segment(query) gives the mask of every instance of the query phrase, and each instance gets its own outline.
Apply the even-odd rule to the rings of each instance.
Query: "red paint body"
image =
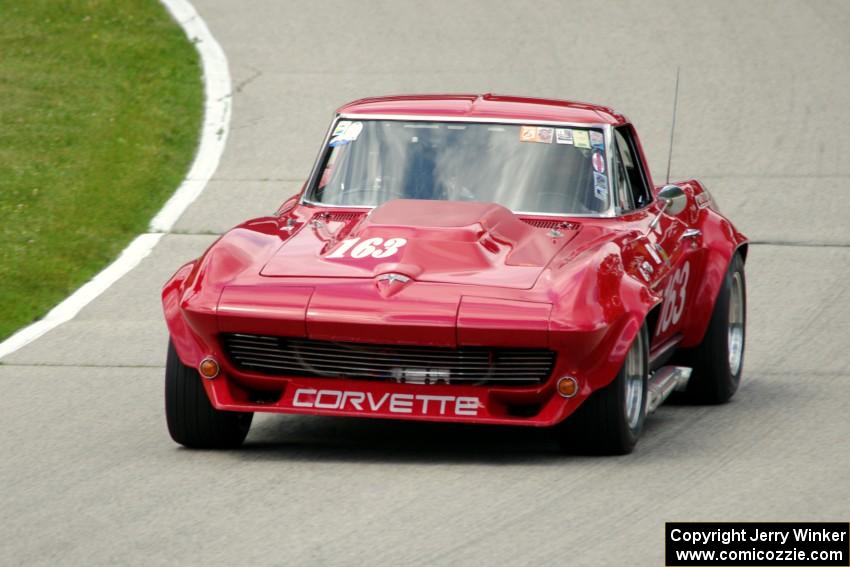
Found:
[[[697,345],[703,337],[727,266],[737,250],[746,255],[746,238],[718,212],[703,185],[693,180],[679,184],[688,196],[687,210],[675,217],[662,213],[655,231],[649,225],[661,208],[657,199],[641,210],[614,217],[518,216],[497,204],[470,202],[394,200],[373,210],[329,208],[300,204],[299,195],[287,201],[274,216],[253,219],[227,232],[198,259],[182,267],[163,288],[163,306],[172,341],[183,363],[195,368],[206,355],[221,362],[221,375],[203,383],[212,403],[217,409],[380,417],[546,426],[561,422],[593,392],[613,380],[637,331],[649,316],[652,354],[675,341],[681,348]],[[558,353],[552,374],[543,384],[532,386],[478,386],[447,384],[417,384],[324,377],[275,376],[238,369],[228,360],[218,336],[222,333],[241,333],[387,345],[422,345],[455,348],[484,346],[546,348]],[[474,121],[479,119],[628,126],[626,118],[601,106],[532,99],[449,95],[367,99],[344,106],[337,112],[347,115],[397,115]],[[344,239],[404,237],[408,244],[392,258],[328,258]],[[681,314],[676,323],[662,329],[666,288],[687,261],[686,303],[678,304],[674,285],[666,297]],[[580,389],[575,398],[565,399],[554,389],[558,377],[576,376]],[[390,272],[408,277],[407,284],[379,282],[376,277]],[[658,243],[667,257],[656,263],[646,247]],[[655,268],[649,279],[638,268],[646,260]],[[700,237],[680,238],[686,229],[700,229]],[[472,416],[470,398],[481,400]],[[549,232],[560,223],[560,237]],[[517,413],[516,406],[534,409]]]

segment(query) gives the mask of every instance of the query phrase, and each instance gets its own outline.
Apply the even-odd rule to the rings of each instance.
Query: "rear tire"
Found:
[[[249,431],[253,416],[251,412],[234,412],[217,410],[211,404],[202,383],[202,379],[195,369],[182,364],[171,341],[169,341],[165,377],[165,411],[169,433],[174,441],[189,448],[210,449],[234,448],[241,445]]]
[[[644,324],[632,344],[621,369],[614,380],[606,387],[596,391],[564,422],[555,427],[561,448],[567,453],[620,455],[632,452],[642,431],[645,419],[648,395],[647,389],[648,367],[648,332]]]
[[[742,372],[745,341],[746,315],[746,284],[744,274],[744,264],[740,255],[736,254],[731,261],[719,292],[708,328],[702,341],[697,347],[683,351],[677,358],[681,359],[683,364],[692,367],[693,371],[687,389],[681,397],[684,401],[697,404],[721,404],[729,401],[738,389]]]

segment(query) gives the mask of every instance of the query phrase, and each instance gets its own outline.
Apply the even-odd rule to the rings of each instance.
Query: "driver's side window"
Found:
[[[651,199],[649,189],[638,158],[636,149],[632,141],[630,133],[627,128],[619,128],[614,130],[613,164],[619,211],[626,212],[647,206]]]
[[[622,212],[626,212],[634,209],[634,204],[632,198],[632,192],[627,174],[626,173],[619,141],[615,135],[615,142],[613,150],[613,177],[615,181],[617,205],[618,210]]]

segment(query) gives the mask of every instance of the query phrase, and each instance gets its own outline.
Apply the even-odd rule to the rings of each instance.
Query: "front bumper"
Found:
[[[408,384],[347,379],[298,377],[267,379],[245,376],[235,379],[225,372],[211,380],[204,380],[204,385],[211,402],[216,409],[231,411],[321,415],[468,423],[539,426],[551,426],[563,420],[577,408],[590,392],[589,388],[583,387],[575,397],[569,399],[559,396],[551,382],[536,390],[518,390],[480,386]],[[254,390],[249,384],[259,385],[262,381],[263,390]]]

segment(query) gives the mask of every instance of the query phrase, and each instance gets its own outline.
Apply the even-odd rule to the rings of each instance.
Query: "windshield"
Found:
[[[394,120],[342,120],[336,124],[323,159],[320,177],[307,193],[306,201],[318,204],[345,206],[377,206],[393,198],[497,202],[513,211],[564,214],[598,214],[609,210],[609,195],[603,131],[599,129],[456,122],[410,122]]]

